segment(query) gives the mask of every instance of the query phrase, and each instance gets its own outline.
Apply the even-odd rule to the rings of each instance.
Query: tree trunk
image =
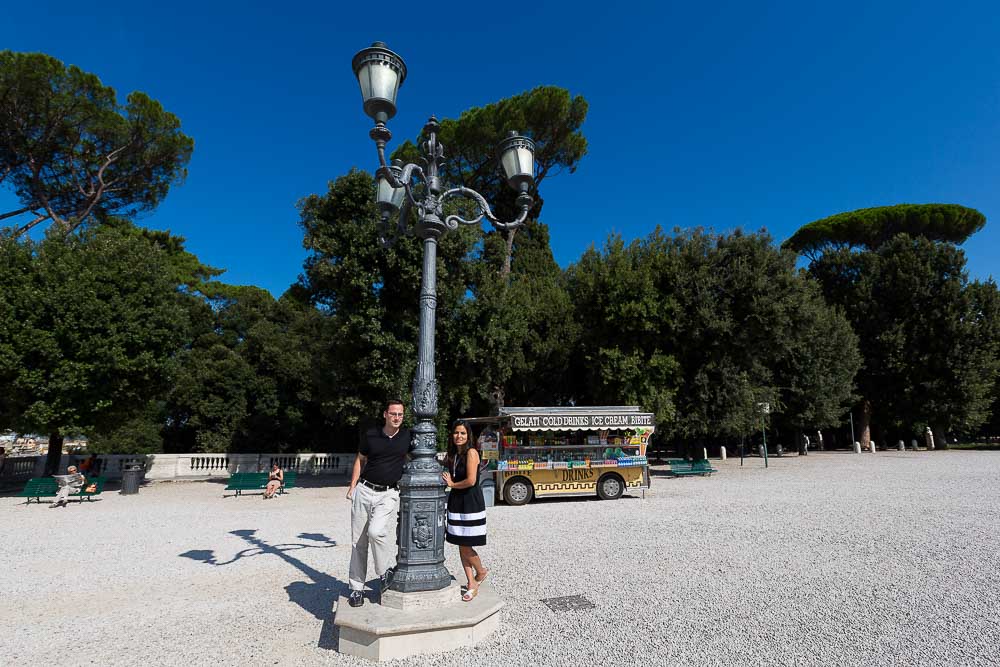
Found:
[[[56,431],[49,435],[49,447],[45,467],[45,476],[48,476],[62,473],[60,467],[64,438],[60,432]]]
[[[500,275],[505,279],[509,277],[511,270],[512,255],[514,239],[517,229],[511,229],[506,232],[506,253]]]
[[[860,441],[862,449],[868,449],[871,442],[871,423],[872,409],[870,401],[863,399],[861,403],[861,412],[859,421]]]

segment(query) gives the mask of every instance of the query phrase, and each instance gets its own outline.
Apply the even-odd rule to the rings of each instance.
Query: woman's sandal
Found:
[[[478,592],[478,587],[468,589],[463,593],[462,598],[463,602],[470,602],[477,596]]]

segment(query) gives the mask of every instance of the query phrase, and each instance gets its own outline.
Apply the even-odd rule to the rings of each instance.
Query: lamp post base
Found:
[[[391,588],[392,592],[409,593],[429,592],[438,591],[448,586],[453,577],[444,565],[440,564],[426,565],[411,569],[404,566],[398,566],[394,574]]]
[[[446,589],[421,593],[386,592],[383,605],[368,604],[355,608],[348,605],[346,596],[337,602],[335,624],[339,629],[339,652],[378,662],[425,654],[445,652],[477,644],[499,629],[500,613],[503,603],[487,581],[483,583],[476,598],[470,602],[462,602],[457,582],[453,582]]]

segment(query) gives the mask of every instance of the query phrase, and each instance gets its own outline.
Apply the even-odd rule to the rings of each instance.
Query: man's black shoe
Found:
[[[364,597],[362,591],[351,591],[349,598],[349,605],[352,607],[361,607],[364,603]]]
[[[392,582],[394,575],[394,568],[389,568],[380,578],[381,585],[380,588],[380,594],[384,594],[389,588]]]

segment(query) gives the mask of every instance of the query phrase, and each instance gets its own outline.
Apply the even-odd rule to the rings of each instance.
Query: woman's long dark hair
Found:
[[[467,421],[460,419],[454,422],[449,430],[447,454],[445,459],[448,470],[451,470],[455,460],[458,455],[458,448],[454,442],[453,434],[456,428],[460,426],[464,427],[468,435],[467,442],[467,447],[475,449],[479,452],[479,445],[477,440],[474,436],[471,426]]]

